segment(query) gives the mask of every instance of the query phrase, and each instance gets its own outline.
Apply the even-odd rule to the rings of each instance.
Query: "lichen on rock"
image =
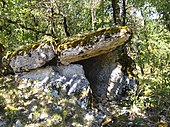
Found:
[[[55,54],[53,49],[55,45],[56,42],[50,37],[44,37],[44,39],[40,40],[39,43],[31,44],[33,45],[28,45],[24,46],[10,54],[7,59],[9,59],[10,63],[10,66],[13,68],[14,72],[19,72],[28,71],[34,69],[35,69],[42,66],[55,57]]]
[[[105,28],[98,30],[94,32],[86,33],[82,35],[78,35],[73,37],[67,38],[60,42],[56,43],[55,39],[51,37],[45,37],[37,43],[31,45],[27,45],[22,47],[15,51],[9,54],[6,59],[14,71],[15,72],[22,72],[31,70],[42,66],[57,56],[59,62],[63,64],[67,64],[97,56],[111,51],[118,46],[123,44],[128,40],[131,35],[130,29],[127,27],[116,27],[112,28]]]
[[[131,32],[129,28],[125,26],[126,27],[124,27],[104,28],[96,31],[95,32],[87,33],[83,35],[78,35],[73,37],[67,38],[60,43],[57,48],[56,51],[59,55],[58,56],[61,63],[66,64],[82,60],[97,56],[111,51],[118,46],[122,45],[123,44],[128,40],[131,35]]]

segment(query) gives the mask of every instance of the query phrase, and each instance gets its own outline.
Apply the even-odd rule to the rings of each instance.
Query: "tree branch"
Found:
[[[25,26],[26,25],[19,23],[21,22],[15,21],[14,21],[10,19],[5,18],[4,20],[6,20],[9,24],[13,24],[18,25],[22,28],[28,30],[29,30],[38,34],[40,33],[45,34],[46,34],[46,33],[45,29],[44,31],[38,30],[34,28]]]

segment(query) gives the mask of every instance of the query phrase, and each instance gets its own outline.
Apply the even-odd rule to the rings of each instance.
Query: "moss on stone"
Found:
[[[129,30],[129,28],[125,26],[126,27],[117,27],[111,28],[111,27],[100,29],[94,32],[91,32],[83,34],[79,34],[75,36],[63,39],[64,40],[57,44],[58,40],[53,38],[50,36],[45,36],[40,40],[36,43],[31,44],[20,47],[20,48],[13,52],[8,53],[4,58],[7,60],[9,60],[14,57],[18,55],[24,55],[30,53],[30,52],[47,44],[48,45],[52,45],[54,49],[58,53],[62,50],[67,49],[73,47],[79,46],[92,45],[95,43],[94,39],[101,35],[107,35],[112,33],[116,33],[120,32],[120,30],[124,29]]]
[[[54,47],[53,48],[57,47],[56,39],[53,38],[49,36],[44,36],[42,39],[35,43],[26,45],[19,48],[15,51],[14,52],[10,52],[8,51],[4,56],[0,56],[0,63],[1,61],[0,67],[0,71],[2,75],[5,75],[13,73],[13,71],[10,65],[10,63],[11,59],[16,57],[17,56],[21,55],[22,56],[28,54],[32,51],[36,49],[40,48],[46,45],[50,45]],[[3,46],[2,48],[4,49]]]
[[[5,63],[5,67],[10,69],[5,69],[8,70],[12,70],[9,65],[10,62],[12,58],[14,58],[18,56],[29,55],[33,50],[40,49],[46,45],[51,46],[53,46],[52,47],[54,51],[59,56],[61,51],[70,48],[74,48],[78,46],[86,46],[86,48],[91,47],[96,43],[98,42],[102,35],[104,35],[106,39],[108,36],[108,38],[115,34],[115,35],[120,33],[122,30],[129,31],[129,28],[125,26],[123,27],[115,27],[111,28],[111,27],[100,29],[96,31],[92,32],[85,33],[83,34],[79,34],[75,36],[63,39],[64,40],[59,43],[57,42],[59,41],[49,36],[44,36],[42,39],[35,43],[23,46],[15,51],[13,52],[9,52],[2,58]]]
[[[79,34],[73,37],[67,38],[64,39],[58,46],[56,50],[60,52],[62,50],[67,49],[73,47],[79,46],[92,45],[96,42],[94,41],[95,39],[96,38],[101,35],[108,35],[112,33],[116,33],[121,32],[119,31],[123,28],[119,27],[113,27],[115,28],[108,27],[110,28],[105,28],[97,30],[98,31],[86,33],[81,35],[82,34]]]
[[[16,50],[16,51],[9,53],[9,55],[7,55],[7,59],[9,59],[9,60],[14,57],[18,55],[24,55],[29,53],[34,50],[38,48],[40,48],[45,45],[49,45],[53,44],[51,45],[56,46],[56,42],[52,37],[48,36],[44,36],[42,39],[35,43],[23,46]]]

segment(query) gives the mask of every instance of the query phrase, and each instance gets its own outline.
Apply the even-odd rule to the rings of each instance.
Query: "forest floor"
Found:
[[[6,77],[1,77],[0,80],[0,127],[13,127],[11,126],[18,127],[22,126],[29,127],[33,127],[58,126],[56,125],[66,127],[66,125],[62,123],[63,124],[57,124],[57,125],[52,122],[57,121],[55,120],[61,121],[60,116],[57,116],[52,110],[53,106],[50,104],[55,103],[56,100],[52,97],[42,92],[37,89],[31,90],[30,88],[23,86],[18,85],[15,80],[13,76],[8,76]],[[154,107],[151,103],[142,107],[141,106],[133,105],[125,105],[126,102],[119,102],[114,104],[110,104],[109,101],[104,108],[104,109],[111,108],[108,106],[115,107],[116,107],[117,113],[118,114],[111,113],[111,118],[107,117],[100,123],[99,123],[98,127],[101,126],[106,127],[166,127],[170,126],[170,108],[169,106],[159,107]],[[44,121],[47,116],[51,116],[49,120]],[[78,115],[81,114],[81,110],[78,114]],[[92,127],[97,127],[97,126],[98,125],[94,126]],[[21,92],[21,88],[22,90],[24,92]],[[78,124],[77,126],[74,127],[78,127]]]

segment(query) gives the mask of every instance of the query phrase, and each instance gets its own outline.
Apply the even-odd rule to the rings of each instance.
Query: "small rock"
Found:
[[[6,121],[0,121],[0,127],[5,127],[6,123]]]
[[[55,97],[59,96],[58,92],[59,91],[55,90],[51,93],[51,96]]]
[[[42,120],[46,120],[48,118],[48,114],[46,113],[42,113],[41,115],[40,113],[39,119]]]
[[[16,123],[16,127],[21,127],[22,125],[19,119],[18,121],[17,119]]]
[[[133,125],[133,122],[129,122],[128,125]]]
[[[32,112],[36,110],[38,107],[37,106],[33,106],[31,109]]]
[[[95,119],[94,115],[90,112],[90,113],[85,114],[85,120],[90,121],[96,120]]]
[[[53,105],[52,109],[53,107],[53,110],[58,111],[62,111],[63,107],[62,109],[62,106],[57,105]]]
[[[29,120],[32,120],[33,118],[33,113],[30,113],[28,117]]]

